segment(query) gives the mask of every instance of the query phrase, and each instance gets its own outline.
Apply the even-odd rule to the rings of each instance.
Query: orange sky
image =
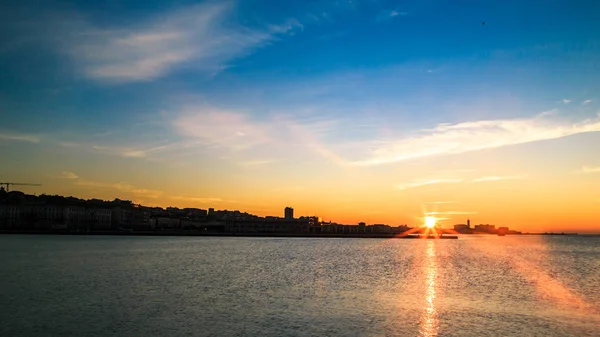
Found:
[[[534,6],[525,1],[490,7],[486,1],[460,6],[450,2],[404,2],[400,8],[378,1],[280,1],[281,6],[237,1],[174,1],[153,5],[148,2],[80,1],[60,1],[60,5],[24,0],[0,7],[5,30],[0,53],[0,181],[41,183],[41,187],[22,188],[25,192],[70,195],[84,198],[129,199],[145,205],[235,209],[261,215],[282,215],[285,206],[295,207],[296,215],[313,215],[341,223],[419,224],[426,212],[436,212],[445,227],[471,219],[473,224],[486,223],[526,231],[559,231],[600,232],[600,38],[600,21],[588,10],[573,6]]]
[[[584,154],[556,150],[570,143],[600,141],[600,134],[587,134],[553,141],[445,156],[436,156],[376,166],[345,166],[321,159],[295,164],[277,162],[245,167],[217,159],[204,170],[199,166],[150,161],[146,158],[120,158],[95,154],[83,162],[63,148],[63,159],[44,163],[37,156],[22,157],[24,166],[4,167],[2,179],[42,183],[42,187],[22,187],[24,192],[70,195],[86,198],[128,199],[150,206],[169,206],[225,209],[246,211],[258,215],[282,215],[284,206],[294,207],[296,215],[317,215],[328,221],[353,224],[357,222],[418,225],[426,211],[439,218],[441,226],[450,227],[471,218],[472,224],[492,224],[526,232],[555,231],[600,232],[600,172],[589,168],[600,161]]]

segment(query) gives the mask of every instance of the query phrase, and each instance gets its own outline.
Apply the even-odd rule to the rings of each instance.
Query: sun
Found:
[[[437,220],[435,217],[431,216],[426,216],[424,219],[424,221],[425,227],[430,228],[431,228],[435,227]]]

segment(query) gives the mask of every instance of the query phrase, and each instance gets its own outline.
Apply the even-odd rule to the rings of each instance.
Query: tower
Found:
[[[284,217],[287,219],[293,219],[294,217],[294,209],[290,207],[286,207],[284,211]]]
[[[468,219],[467,222],[467,228],[470,228],[470,219]]]

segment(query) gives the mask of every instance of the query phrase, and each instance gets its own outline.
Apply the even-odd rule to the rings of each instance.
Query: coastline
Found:
[[[10,230],[0,230],[0,234],[14,234],[37,235],[97,235],[120,236],[176,236],[187,237],[192,236],[196,237],[200,236],[205,237],[266,237],[275,238],[279,237],[284,238],[360,238],[383,239],[458,239],[457,235],[430,236],[426,236],[415,234],[406,235],[389,233],[354,233],[350,234],[298,233],[229,233],[215,232],[193,231],[101,231],[77,232],[61,231],[23,230],[18,231]]]

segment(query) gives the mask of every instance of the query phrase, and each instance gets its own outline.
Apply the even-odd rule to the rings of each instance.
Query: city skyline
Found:
[[[413,223],[393,224],[385,223],[369,223],[362,221],[347,223],[323,219],[317,215],[304,215],[294,216],[294,208],[286,206],[282,214],[261,216],[237,209],[231,210],[167,207],[151,207],[116,198],[112,200],[90,199],[82,199],[71,196],[51,195],[33,195],[17,191],[8,191],[8,186],[25,184],[3,182],[0,187],[0,229],[3,233],[70,234],[161,235],[228,235],[245,234],[258,236],[283,235],[354,237],[381,238],[437,238],[456,239],[455,234],[495,234],[499,235],[544,234],[556,235],[558,233],[524,233],[505,226],[491,224],[482,224],[471,226],[471,221],[467,218],[466,224],[442,225],[435,216],[426,216]]]
[[[87,199],[70,196],[43,194],[38,195],[25,193],[19,190],[10,190],[8,186],[31,185],[26,183],[12,183],[0,182],[0,197],[0,222],[5,221],[14,223],[12,229],[26,229],[20,221],[31,221],[27,218],[30,213],[41,212],[41,217],[36,220],[53,221],[62,226],[66,216],[60,211],[55,210],[53,216],[48,217],[44,214],[50,209],[67,208],[71,205],[86,206],[82,208],[91,211],[99,209],[106,211],[111,209],[106,205],[113,205],[113,208],[122,205],[148,213],[149,219],[155,217],[157,211],[160,218],[164,212],[190,212],[197,216],[200,212],[204,216],[217,213],[229,215],[240,220],[257,219],[303,220],[313,219],[317,225],[336,225],[348,227],[373,226],[380,226],[402,228],[410,234],[423,230],[431,231],[433,229],[448,230],[441,233],[452,234],[496,234],[496,228],[504,228],[508,232],[510,228],[505,224],[474,223],[471,228],[471,217],[464,218],[464,223],[449,223],[450,218],[439,217],[440,212],[425,212],[423,217],[414,218],[412,222],[404,223],[375,223],[356,219],[352,221],[341,222],[334,219],[324,219],[317,214],[305,214],[294,216],[294,207],[286,206],[280,214],[253,214],[242,209],[217,209],[213,207],[197,208],[199,207],[155,206],[143,205],[132,201],[119,198],[107,200],[94,197]],[[509,234],[522,234],[523,232],[511,229]],[[543,234],[542,232],[535,233],[525,232],[525,234]],[[183,219],[187,218],[180,213],[179,218]],[[572,230],[566,233],[578,234]],[[39,211],[35,211],[37,207],[41,207]],[[550,234],[555,234],[551,230]]]
[[[530,2],[481,3],[461,8],[448,1],[412,3],[385,1],[292,1],[275,5],[267,1],[183,1],[171,4],[151,0],[143,3],[66,1],[38,3],[0,4],[3,13],[0,57],[0,153],[0,181],[38,183],[43,186],[20,186],[25,193],[71,195],[81,198],[123,199],[150,206],[237,209],[262,216],[280,213],[291,204],[297,214],[313,214],[342,223],[412,223],[431,215],[443,225],[449,227],[470,218],[531,232],[600,232],[600,159],[595,144],[600,144],[599,69],[600,24],[593,14],[599,3]]]

